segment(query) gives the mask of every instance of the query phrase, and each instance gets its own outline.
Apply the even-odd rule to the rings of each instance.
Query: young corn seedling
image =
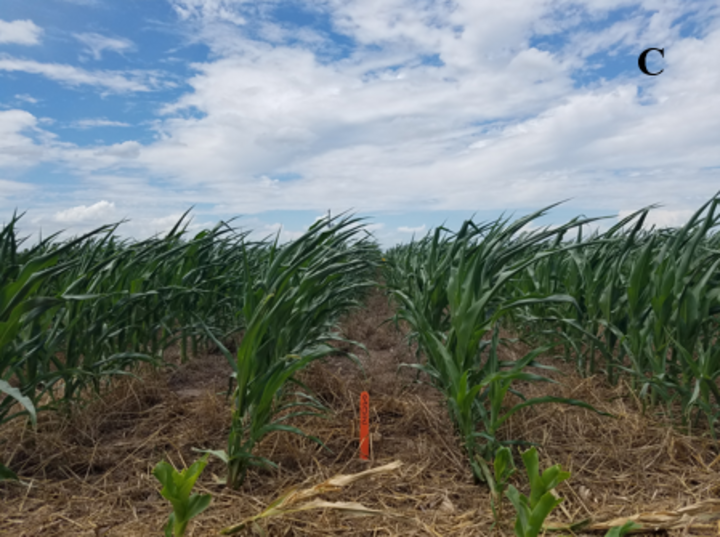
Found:
[[[513,485],[509,485],[506,494],[514,506],[517,512],[515,527],[515,533],[517,537],[537,537],[542,530],[544,521],[553,509],[562,502],[562,498],[556,498],[553,494],[553,490],[556,486],[570,477],[571,473],[562,471],[559,464],[546,469],[541,475],[539,471],[539,467],[537,451],[535,446],[521,455],[528,474],[531,488],[531,493],[529,498],[517,490]]]
[[[191,489],[209,461],[207,454],[187,468],[179,473],[172,465],[164,461],[159,462],[153,470],[153,474],[163,486],[160,494],[173,505],[173,511],[170,515],[164,531],[166,537],[183,537],[185,533],[190,520],[207,509],[211,502],[211,495],[191,494]]]
[[[497,525],[502,516],[502,496],[506,489],[509,479],[516,471],[511,452],[508,447],[503,446],[498,449],[494,459],[493,468],[494,472],[490,473],[489,467],[483,458],[476,454],[476,459],[482,470],[491,492],[491,507],[495,521],[493,527]]]
[[[624,525],[611,528],[605,535],[605,537],[623,537],[629,532],[634,530],[641,529],[642,525],[637,523],[633,521],[627,521]]]

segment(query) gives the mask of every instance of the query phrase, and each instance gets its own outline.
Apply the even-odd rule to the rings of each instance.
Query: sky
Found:
[[[348,211],[366,218],[368,227],[384,246],[405,242],[443,224],[456,229],[467,218],[484,221],[506,215],[520,216],[564,200],[538,224],[560,224],[577,215],[608,216],[602,226],[652,203],[662,206],[652,211],[647,224],[677,227],[720,190],[720,4],[715,0],[502,0],[253,0],[2,0],[0,7],[0,222],[7,222],[15,211],[24,212],[19,229],[30,236],[61,231],[69,236],[127,218],[118,233],[138,240],[167,230],[192,206],[192,229],[208,228],[231,217],[235,226],[265,236],[280,231],[282,239],[293,239],[324,214]],[[648,76],[639,70],[638,57],[648,48],[664,49],[647,55]]]

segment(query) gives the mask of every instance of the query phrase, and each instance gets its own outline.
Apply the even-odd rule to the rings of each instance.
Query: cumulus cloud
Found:
[[[0,168],[5,167],[27,166],[38,163],[43,157],[44,151],[42,143],[38,143],[33,139],[33,135],[42,135],[43,131],[37,127],[38,121],[32,114],[23,110],[12,109],[14,110],[0,111]]]
[[[386,224],[382,223],[376,223],[372,224],[365,224],[364,228],[370,232],[380,231],[384,229]]]
[[[94,119],[88,119],[78,120],[73,122],[73,126],[84,129],[98,127],[127,127],[132,126],[125,122],[115,121],[109,120],[102,118],[96,118]]]
[[[103,200],[89,206],[81,205],[57,212],[54,217],[56,222],[78,224],[93,221],[98,221],[103,223],[107,223],[110,216],[110,219],[115,211],[115,203]]]
[[[423,233],[426,229],[426,227],[424,223],[423,225],[415,227],[401,226],[397,228],[397,231],[403,233],[411,233],[418,234]]]
[[[199,19],[205,21],[217,21],[230,22],[237,25],[243,25],[246,21],[244,17],[237,11],[236,6],[245,3],[250,3],[246,0],[170,0],[171,4],[181,19]]]
[[[94,154],[97,156],[103,156],[118,157],[124,159],[135,159],[140,155],[141,145],[135,141],[128,141],[116,144],[115,144],[97,149]]]
[[[20,182],[0,179],[0,201],[7,200],[19,194],[27,194],[35,190],[35,186]]]
[[[42,33],[42,29],[36,25],[30,20],[24,20],[6,21],[0,20],[0,43],[8,43],[24,45],[36,45],[40,43],[40,37]]]
[[[14,134],[25,129],[33,128],[37,123],[36,118],[31,114],[23,110],[13,109],[15,110],[0,111],[0,136],[6,136]]]
[[[142,235],[150,235],[165,234],[171,231],[177,225],[184,213],[184,212],[177,212],[160,217],[150,218],[143,222],[135,222],[135,226],[139,225],[145,228]],[[204,222],[202,223],[197,222],[193,215],[188,215],[183,222],[182,228],[186,226],[186,230],[190,233],[196,233],[202,230],[212,227],[213,223]]]
[[[24,110],[13,109],[0,112],[0,171],[5,167],[29,168],[42,162],[51,162],[56,165],[63,165],[79,173],[94,172],[124,163],[131,163],[141,155],[142,145],[133,140],[109,145],[83,148],[71,143],[59,141],[59,136],[39,126],[54,123],[50,118],[38,118]],[[87,127],[105,125],[102,121],[89,120]],[[109,126],[116,126],[115,121]]]
[[[26,102],[30,104],[36,104],[40,101],[28,94],[17,94],[13,97],[18,100],[21,101]]]
[[[295,240],[302,236],[307,230],[292,230],[288,229],[280,223],[275,223],[271,224],[266,224],[253,230],[252,237],[260,240],[268,238],[273,238],[279,234],[279,241],[282,243]]]
[[[172,198],[172,214],[178,204],[201,202],[231,214],[303,208],[316,211],[354,209],[364,211],[533,209],[570,197],[567,209],[617,211],[657,202],[674,203],[667,211],[683,211],[715,193],[720,166],[716,142],[720,119],[720,13],[714,0],[662,2],[605,0],[564,1],[514,0],[504,4],[459,0],[453,3],[403,0],[329,0],[306,7],[329,22],[322,31],[269,20],[275,3],[232,0],[171,0],[190,43],[204,43],[213,51],[206,61],[194,63],[185,93],[161,106],[155,141],[79,147],[54,146],[57,159],[92,181],[96,173],[120,175],[128,169],[166,182],[159,191],[142,181],[123,194]],[[84,84],[114,92],[143,91],[161,86],[133,73],[94,71],[18,60],[0,56],[0,69],[10,70],[6,62],[71,85]],[[663,76],[647,77],[637,70],[637,53],[658,42],[666,48]],[[576,77],[593,74],[612,58],[625,57],[630,65],[615,76],[583,84]],[[622,20],[606,20],[610,10],[630,7]],[[682,36],[680,26],[689,20],[695,24],[693,37]],[[425,227],[401,227],[392,233],[423,233]],[[546,36],[551,45],[530,42]]]
[[[47,78],[72,87],[87,85],[97,87],[112,93],[145,92],[153,90],[171,83],[160,81],[158,72],[138,71],[123,72],[111,71],[91,71],[65,64],[51,63],[45,63],[32,60],[25,60],[6,55],[0,55],[0,71],[17,72],[23,72],[41,75]]]
[[[676,30],[666,32],[675,53],[666,57],[666,69],[678,75],[648,82],[638,71],[591,87],[576,87],[571,75],[584,65],[586,54],[633,46],[647,37],[647,14],[640,10],[628,19],[612,24],[582,51],[568,46],[553,52],[528,47],[526,38],[534,32],[551,35],[561,29],[574,35],[570,25],[543,3],[526,1],[509,10],[471,1],[452,5],[396,0],[389,2],[329,2],[324,6],[336,29],[373,48],[358,47],[348,58],[321,63],[312,47],[270,45],[236,32],[206,39],[219,55],[215,60],[193,65],[198,74],[189,80],[192,90],[162,110],[169,117],[159,126],[160,140],[144,148],[139,160],[151,170],[185,185],[205,184],[240,212],[303,206],[310,209],[358,207],[372,211],[413,205],[419,208],[464,209],[532,206],[574,196],[594,206],[613,206],[628,193],[628,174],[635,173],[633,199],[653,201],[673,191],[672,175],[684,168],[693,195],[704,196],[712,172],[698,170],[718,164],[712,135],[720,126],[717,96],[720,78],[714,49],[720,45],[720,31],[709,31],[703,40],[679,38]],[[243,2],[190,0],[173,3],[184,19],[194,21],[202,31],[217,24],[223,9],[245,14]],[[584,7],[598,20],[622,2],[588,3]],[[683,10],[674,4],[657,24],[669,26]],[[288,182],[269,181],[268,175],[291,172],[300,179]],[[422,56],[435,54],[438,60],[427,64]],[[199,111],[202,117],[182,117],[188,111]],[[669,190],[647,188],[657,181]],[[588,17],[579,10],[574,25]],[[655,99],[651,107],[640,99]]]
[[[700,207],[692,207],[694,208],[674,209],[655,208],[650,211],[644,223],[644,227],[649,229],[653,226],[657,228],[676,228],[685,225]],[[626,217],[635,212],[635,210],[624,210],[618,212],[618,221]]]
[[[87,52],[96,60],[102,59],[102,53],[106,50],[119,53],[134,50],[135,46],[131,40],[124,38],[117,38],[105,36],[97,33],[77,33],[72,35],[79,41],[84,44]]]

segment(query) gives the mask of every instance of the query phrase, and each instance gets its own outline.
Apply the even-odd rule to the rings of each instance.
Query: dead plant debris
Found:
[[[326,418],[302,417],[294,424],[325,441],[327,450],[297,436],[272,434],[260,446],[263,455],[278,463],[281,469],[253,471],[239,492],[222,486],[223,464],[212,459],[198,483],[199,492],[213,494],[213,505],[190,524],[189,536],[218,535],[222,529],[249,521],[239,533],[291,536],[363,535],[443,536],[512,535],[512,509],[506,505],[503,524],[494,529],[488,490],[473,485],[470,471],[456,441],[441,397],[412,370],[397,366],[416,360],[415,352],[391,323],[382,324],[392,313],[387,297],[375,290],[362,310],[348,316],[341,323],[346,337],[365,343],[369,354],[358,352],[365,372],[341,356],[311,366],[302,378],[334,412]],[[199,457],[193,449],[224,449],[230,420],[230,405],[226,395],[229,366],[220,354],[206,354],[172,370],[142,373],[142,380],[126,379],[115,383],[111,391],[65,418],[60,415],[41,414],[36,432],[15,422],[4,428],[0,437],[0,459],[17,471],[26,484],[0,483],[0,535],[13,537],[52,536],[121,537],[160,536],[169,510],[150,471],[163,458],[182,468]],[[547,394],[583,399],[616,418],[606,418],[580,408],[551,405],[523,409],[508,424],[503,434],[538,444],[543,467],[558,463],[573,474],[557,491],[565,500],[554,513],[552,522],[559,529],[589,518],[580,533],[598,531],[630,518],[645,524],[646,530],[680,535],[718,533],[720,462],[717,446],[704,436],[683,434],[661,417],[645,414],[627,386],[610,387],[602,378],[582,378],[560,363],[559,385],[524,386],[528,396]],[[357,405],[360,393],[366,389],[371,395],[371,461],[358,459]],[[294,495],[313,490],[310,509],[288,510],[281,516],[259,517],[276,499]],[[324,487],[334,478],[366,472],[396,461],[400,463],[389,472],[363,474],[349,486]],[[519,355],[525,350],[515,343],[503,352]],[[516,473],[515,486],[525,490],[522,472]],[[374,516],[348,517],[347,510],[368,514]]]

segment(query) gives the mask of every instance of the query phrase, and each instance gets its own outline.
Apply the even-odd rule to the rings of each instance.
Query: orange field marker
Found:
[[[360,458],[367,461],[369,457],[369,396],[368,392],[362,392],[360,396]]]

